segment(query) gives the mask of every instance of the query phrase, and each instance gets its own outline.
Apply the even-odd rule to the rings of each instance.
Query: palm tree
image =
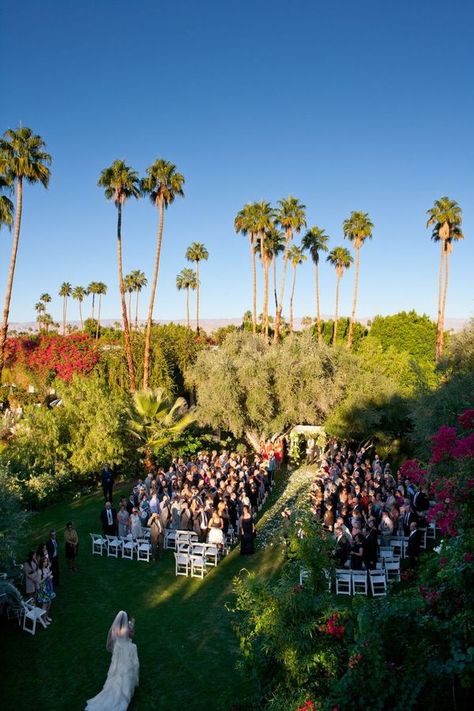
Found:
[[[251,256],[252,274],[253,297],[252,320],[252,330],[254,335],[256,334],[257,322],[257,288],[256,265],[256,257],[255,255],[257,235],[255,231],[254,216],[254,204],[246,204],[238,213],[234,221],[234,228],[237,233],[241,233],[249,236]]]
[[[75,286],[72,292],[72,298],[77,301],[78,301],[79,309],[80,322],[81,326],[81,332],[83,329],[83,322],[82,307],[82,303],[88,292],[84,287],[80,286]]]
[[[0,175],[0,228],[4,225],[11,229],[13,222],[14,207],[12,201],[7,196],[1,193],[11,190],[10,182],[5,177]]]
[[[72,291],[72,287],[71,283],[67,282],[62,282],[59,292],[59,296],[63,298],[63,327],[62,329],[63,335],[66,335],[67,307],[67,298],[71,297]]]
[[[37,313],[37,317],[36,319],[38,323],[39,327],[39,328],[40,333],[42,329],[42,325],[43,315],[44,315],[46,311],[46,307],[44,301],[40,301],[35,304],[35,309]]]
[[[159,220],[155,255],[155,259],[149,306],[146,328],[144,358],[143,388],[147,389],[150,373],[151,333],[153,313],[158,277],[162,242],[165,209],[175,200],[176,196],[184,196],[183,186],[185,181],[184,176],[177,172],[175,164],[159,158],[154,164],[147,169],[147,175],[141,182],[141,189],[143,193],[149,195],[151,201],[159,211]]]
[[[319,280],[318,266],[319,264],[320,252],[327,252],[328,248],[327,244],[329,240],[329,236],[325,234],[325,230],[313,225],[306,233],[303,238],[302,243],[303,249],[308,250],[314,265],[315,273],[316,314],[318,341],[321,344],[322,336],[322,332],[320,311]]]
[[[21,127],[16,130],[7,130],[0,142],[0,174],[4,177],[8,184],[15,182],[16,198],[14,234],[12,242],[9,270],[7,280],[2,323],[0,334],[0,380],[5,360],[5,349],[7,337],[9,312],[20,233],[22,215],[23,185],[24,180],[31,184],[40,183],[47,189],[51,172],[48,167],[51,163],[51,156],[44,151],[45,143],[39,135],[33,134],[32,130],[26,127]]]
[[[367,238],[371,239],[374,225],[370,220],[368,213],[353,211],[343,224],[344,238],[348,238],[353,243],[356,254],[356,269],[354,285],[354,293],[347,345],[350,350],[352,346],[358,291],[359,276],[360,264],[360,250],[364,242]]]
[[[453,242],[465,238],[461,229],[462,219],[462,210],[456,201],[445,196],[435,201],[434,206],[427,211],[428,217],[427,226],[433,226],[432,237],[433,241],[441,243],[441,253],[439,273],[438,306],[437,334],[436,345],[436,360],[439,361],[443,353],[444,341],[444,323],[449,271],[449,257],[453,248]]]
[[[138,330],[138,308],[139,294],[143,288],[147,286],[148,282],[146,277],[143,271],[139,270],[135,270],[131,272],[132,281],[134,286],[134,291],[136,295],[135,314],[135,329]]]
[[[209,254],[208,250],[203,243],[193,242],[188,248],[185,255],[186,259],[196,264],[196,332],[198,336],[200,332],[199,319],[200,295],[200,290],[199,267],[200,261],[207,261]]]
[[[106,199],[113,199],[117,210],[117,253],[119,285],[121,299],[124,340],[130,387],[131,392],[136,391],[136,384],[129,327],[125,297],[122,260],[122,208],[128,198],[139,198],[140,192],[138,174],[122,160],[116,160],[111,166],[103,170],[99,178],[98,185],[104,188]]]
[[[49,293],[42,293],[40,297],[40,301],[44,302],[45,304],[50,303],[51,303],[52,299]]]
[[[281,277],[279,298],[275,321],[274,340],[277,341],[279,337],[282,314],[287,264],[289,258],[288,254],[293,236],[294,231],[299,233],[302,228],[306,226],[306,220],[305,213],[306,207],[296,198],[289,196],[290,197],[278,201],[279,207],[276,214],[276,223],[280,225],[285,234],[285,248],[283,256],[283,267]]]
[[[291,294],[290,299],[290,333],[293,333],[294,320],[293,309],[294,296],[296,281],[296,270],[298,265],[306,261],[307,257],[303,252],[302,248],[296,245],[292,245],[288,253],[288,259],[291,263],[293,267],[293,277]]]
[[[96,327],[96,339],[100,338],[99,337],[100,326],[101,312],[101,297],[107,293],[107,285],[102,282],[97,282],[96,293],[99,297],[98,302],[98,317]]]
[[[134,291],[134,285],[132,273],[130,273],[124,276],[124,285],[125,293],[128,294],[128,312],[129,326],[132,319],[131,307],[132,295]]]
[[[257,235],[260,255],[262,260],[263,274],[263,321],[265,338],[268,338],[268,324],[269,302],[268,296],[269,286],[269,270],[272,258],[271,254],[267,248],[268,245],[266,237],[267,233],[274,228],[274,211],[269,202],[263,201],[254,203],[253,207],[254,229]]]
[[[337,279],[336,284],[336,294],[335,311],[333,337],[333,345],[336,345],[338,322],[339,298],[339,288],[341,279],[345,269],[348,269],[353,262],[353,258],[347,249],[343,247],[335,247],[329,254],[326,261],[335,267]]]
[[[196,290],[197,286],[197,276],[195,271],[189,268],[183,268],[181,272],[177,275],[176,280],[176,286],[179,291],[185,288],[186,292],[186,307],[187,323],[187,327],[190,328],[190,320],[189,297],[189,289]]]
[[[91,319],[94,320],[95,312],[95,297],[97,294],[98,282],[93,281],[88,285],[87,289],[87,293],[88,295],[92,295],[92,308]]]

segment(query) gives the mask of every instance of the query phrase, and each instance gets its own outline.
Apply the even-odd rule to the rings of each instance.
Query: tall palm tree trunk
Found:
[[[278,307],[277,284],[277,262],[276,255],[274,255],[273,258],[273,287],[274,291],[275,311],[275,316],[277,311]]]
[[[135,319],[135,329],[137,332],[138,328],[138,314],[139,294],[139,289],[137,289],[136,292],[136,300]]]
[[[79,306],[79,312],[81,328],[81,331],[83,331],[83,323],[82,306],[82,301],[80,301],[78,302]]]
[[[270,260],[266,256],[263,265],[264,287],[264,301],[263,305],[264,327],[264,331],[265,339],[268,340],[269,330],[269,278]]]
[[[187,324],[187,328],[190,329],[190,312],[189,293],[189,287],[190,286],[186,287],[186,312]]]
[[[95,293],[93,293],[92,296],[92,320],[94,320],[95,310]]]
[[[436,362],[438,362],[440,358],[439,344],[440,342],[440,333],[442,318],[443,273],[445,254],[444,243],[442,240],[441,245],[441,251],[439,271],[438,299],[437,329],[436,346]]]
[[[199,271],[199,259],[196,263],[196,277],[197,281],[196,300],[196,332],[198,336],[200,332],[199,319],[200,296],[200,292]]]
[[[296,266],[294,266],[292,285],[292,287],[290,299],[290,333],[293,333],[294,319],[293,308],[294,296],[296,281]]]
[[[316,313],[317,327],[318,343],[321,344],[322,333],[320,311],[319,284],[319,279],[318,266],[319,265],[315,264],[315,282],[316,304]]]
[[[118,206],[117,233],[117,250],[118,266],[119,286],[121,298],[122,318],[123,322],[124,340],[128,371],[130,390],[133,394],[136,390],[136,385],[134,368],[131,343],[126,301],[123,276],[122,253],[122,239],[121,235],[122,213],[122,205],[119,201]],[[100,309],[100,300],[99,307]]]
[[[129,324],[131,324],[132,320],[132,293],[134,293],[130,291],[129,293],[128,302],[128,312]]]
[[[444,333],[445,315],[447,295],[448,284],[449,278],[449,251],[446,251],[445,256],[445,270],[444,285],[442,302],[441,315],[441,323],[438,331],[437,338],[437,344],[438,358],[442,358],[444,347]]]
[[[159,200],[159,213],[160,213],[156,247],[154,268],[146,328],[144,358],[143,389],[148,389],[149,376],[150,372],[151,340],[151,333],[153,317],[153,311],[158,278],[163,231],[164,221],[164,210],[163,199]]]
[[[2,323],[0,333],[0,383],[5,361],[5,352],[7,339],[9,312],[16,261],[19,242],[22,213],[22,178],[17,178],[16,189],[16,197],[15,220],[14,235],[12,243],[9,270],[7,281]]]
[[[256,334],[257,320],[257,279],[256,266],[255,243],[255,239],[253,234],[251,234],[250,239],[250,244],[252,267],[252,277],[253,299],[252,322],[252,330],[254,335]]]
[[[334,321],[333,340],[333,346],[335,345],[337,340],[338,322],[339,300],[339,292],[340,280],[341,278],[338,274],[337,278],[336,287],[335,313]]]
[[[360,261],[360,248],[356,250],[356,266],[354,286],[354,292],[352,310],[348,338],[348,347],[350,350],[352,346],[353,336],[353,328],[354,328],[358,291],[359,275]]]
[[[63,318],[62,335],[65,336],[66,334],[66,297],[63,297]]]
[[[276,312],[275,324],[274,333],[274,342],[278,341],[280,332],[280,328],[282,313],[284,295],[286,275],[288,256],[289,245],[291,240],[291,232],[290,235],[287,234],[286,239],[285,249],[283,257],[283,265],[281,278],[280,285],[280,290],[278,304]]]
[[[101,294],[99,294],[98,305],[98,317],[96,327],[96,340],[98,340],[99,336],[100,327],[101,311]]]

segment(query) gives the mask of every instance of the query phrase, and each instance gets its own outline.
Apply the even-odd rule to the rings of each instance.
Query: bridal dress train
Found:
[[[112,658],[106,681],[102,690],[99,694],[87,702],[86,711],[126,711],[128,707],[139,680],[139,664],[137,648],[130,638],[130,625],[127,613],[121,611],[115,619],[108,636],[107,649],[112,652]]]

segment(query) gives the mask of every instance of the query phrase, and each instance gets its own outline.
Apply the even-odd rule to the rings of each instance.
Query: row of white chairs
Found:
[[[206,573],[208,568],[217,566],[220,558],[220,553],[217,545],[205,543],[191,543],[186,550],[178,551],[174,551],[175,563],[175,576],[197,577],[203,578]]]
[[[170,529],[166,529],[164,533],[164,548],[178,551],[178,550],[182,544],[197,543],[199,539],[197,533],[193,531]],[[234,530],[231,526],[224,537],[225,543],[224,547],[226,551],[236,543],[236,535]]]
[[[345,569],[336,569],[336,595],[368,595],[370,583],[370,591],[373,597],[384,596],[387,594],[387,581],[386,572],[382,570],[354,571],[349,571]]]
[[[92,554],[102,556],[105,552],[108,557],[118,558],[120,554],[123,559],[133,560],[135,558],[139,561],[149,562],[151,555],[151,545],[148,537],[145,537],[133,539],[131,535],[124,537],[119,537],[115,536],[90,533],[92,545]]]

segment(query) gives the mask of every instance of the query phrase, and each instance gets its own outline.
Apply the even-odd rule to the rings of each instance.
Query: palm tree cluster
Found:
[[[129,322],[132,322],[132,294],[135,294],[135,316],[134,320],[135,330],[138,330],[138,313],[139,295],[143,288],[147,287],[148,281],[143,271],[139,270],[134,270],[124,276],[125,290],[129,296],[128,308]]]
[[[268,296],[270,267],[273,263],[275,305],[274,340],[278,340],[280,333],[287,267],[289,262],[293,268],[293,275],[290,299],[290,331],[293,332],[294,322],[293,306],[296,283],[297,267],[307,259],[305,252],[309,252],[315,271],[316,312],[317,334],[320,342],[322,335],[319,290],[319,276],[318,269],[321,252],[328,252],[328,243],[329,239],[324,230],[316,226],[311,227],[305,232],[300,247],[293,243],[294,234],[306,227],[306,206],[301,203],[299,199],[290,196],[278,201],[275,210],[269,202],[264,201],[246,204],[235,217],[234,226],[236,231],[249,236],[252,265],[253,299],[252,325],[254,334],[257,329],[257,307],[256,289],[257,285],[256,254],[260,255],[263,271],[263,310],[262,315],[264,336],[268,339],[269,327],[269,309]],[[348,343],[349,349],[352,345],[354,323],[355,323],[360,260],[359,253],[365,239],[372,236],[373,225],[367,213],[353,212],[343,225],[344,236],[353,242],[356,252],[356,277]],[[337,338],[337,330],[340,281],[345,270],[349,268],[353,260],[348,250],[343,247],[336,247],[328,254],[327,261],[336,269],[336,299],[333,343]],[[279,294],[277,297],[277,255],[282,252],[282,265]]]

